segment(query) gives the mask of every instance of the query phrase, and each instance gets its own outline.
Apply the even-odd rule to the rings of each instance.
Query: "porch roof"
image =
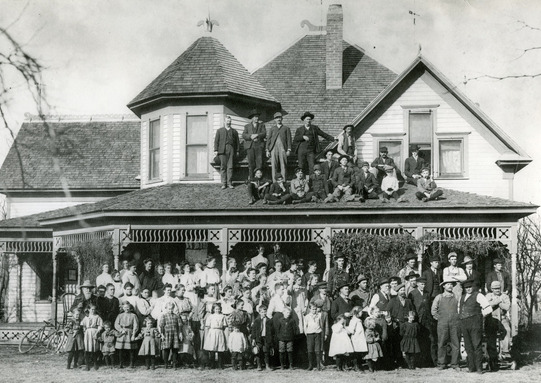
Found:
[[[242,212],[248,216],[289,213],[295,215],[315,212],[322,214],[340,211],[366,213],[366,212],[387,214],[394,211],[434,214],[441,212],[466,214],[481,210],[486,213],[495,212],[520,212],[524,216],[535,212],[538,207],[534,204],[514,201],[453,190],[445,189],[443,198],[437,201],[423,202],[417,200],[415,196],[416,187],[405,185],[402,189],[406,202],[383,204],[378,200],[369,200],[364,203],[354,202],[347,203],[341,202],[328,204],[314,203],[306,203],[295,205],[266,205],[260,201],[253,205],[248,205],[247,186],[243,185],[233,189],[221,190],[219,184],[171,184],[162,186],[138,190],[91,204],[85,204],[14,219],[0,221],[0,230],[14,227],[36,228],[43,225],[54,224],[57,220],[66,221],[92,216],[114,214],[173,213],[207,214],[212,212],[227,214]]]

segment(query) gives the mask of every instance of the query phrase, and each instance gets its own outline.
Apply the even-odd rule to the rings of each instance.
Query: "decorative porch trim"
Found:
[[[53,249],[53,243],[52,238],[50,239],[31,240],[27,239],[20,239],[0,242],[0,252],[13,253],[52,253]]]

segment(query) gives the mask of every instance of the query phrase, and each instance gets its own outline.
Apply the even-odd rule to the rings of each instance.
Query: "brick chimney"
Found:
[[[342,88],[343,52],[343,18],[342,5],[338,4],[334,4],[329,6],[327,17],[326,36],[326,89],[338,89]]]

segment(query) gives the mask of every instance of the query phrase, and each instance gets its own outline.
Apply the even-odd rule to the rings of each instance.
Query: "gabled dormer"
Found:
[[[280,104],[216,38],[206,36],[198,39],[127,105],[141,120],[141,188],[177,182],[199,182],[219,180],[219,176],[212,166],[213,141],[216,130],[223,126],[225,115],[232,115],[233,127],[241,132],[250,110],[256,108],[262,113],[261,118],[267,121],[273,113],[280,109]]]

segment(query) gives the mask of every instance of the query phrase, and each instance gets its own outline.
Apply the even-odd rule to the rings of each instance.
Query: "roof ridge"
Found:
[[[127,121],[137,121],[141,120],[133,113],[115,114],[79,114],[81,115],[73,114],[43,115],[43,116],[27,113],[25,113],[25,118],[24,122],[41,123],[46,122],[50,123],[59,122],[88,122],[97,121],[104,122]]]

